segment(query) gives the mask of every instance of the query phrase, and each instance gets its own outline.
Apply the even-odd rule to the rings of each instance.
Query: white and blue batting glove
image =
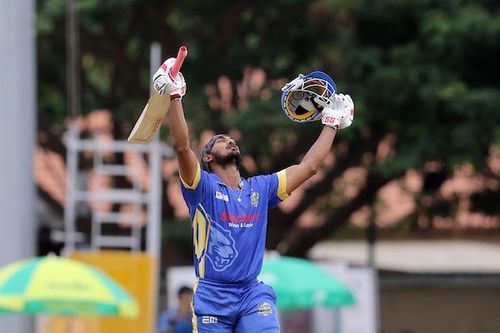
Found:
[[[347,114],[347,115],[343,120],[339,126],[339,129],[343,129],[348,127],[352,124],[354,117],[355,108],[354,107],[354,103],[350,95],[346,94],[338,94],[338,99],[340,99],[340,104],[344,109],[344,110]]]
[[[165,94],[169,94],[171,97],[171,99],[181,99],[186,93],[186,83],[182,73],[180,71],[174,79],[170,74],[171,69],[175,62],[176,58],[169,58],[163,63],[153,76],[153,88],[161,95]]]
[[[337,129],[339,128],[342,121],[345,116],[346,116],[344,112],[340,110],[327,107],[325,107],[322,112],[321,121],[323,125]]]
[[[351,97],[349,95],[339,94],[335,94],[333,97],[324,108],[322,112],[322,116],[321,120],[323,125],[339,129],[343,129],[348,127],[352,124],[354,116],[354,104]]]

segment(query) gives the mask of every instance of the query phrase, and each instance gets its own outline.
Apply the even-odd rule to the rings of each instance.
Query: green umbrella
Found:
[[[7,310],[3,308],[0,308],[0,315],[5,314],[9,314],[13,312]]]
[[[302,259],[289,257],[272,257],[274,258],[265,259],[259,279],[272,286],[277,295],[277,306],[281,309],[293,309],[321,307],[341,307],[355,304],[355,300],[353,294],[350,289],[341,282],[326,272],[318,265],[310,261]]]
[[[41,313],[65,315],[109,315],[129,317],[135,317],[139,311],[136,301],[120,286],[104,273],[93,266],[74,260],[53,256],[24,260],[10,264],[0,270],[0,313],[14,313],[37,314]]]

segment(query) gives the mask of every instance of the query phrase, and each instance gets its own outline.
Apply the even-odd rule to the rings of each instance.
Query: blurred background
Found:
[[[176,306],[177,288],[192,281],[191,225],[180,191],[177,163],[169,144],[167,129],[162,129],[157,139],[149,145],[129,145],[125,140],[148,99],[151,75],[163,60],[175,55],[180,45],[186,45],[190,51],[182,69],[189,90],[183,101],[194,150],[198,152],[212,134],[223,132],[235,138],[243,152],[244,176],[275,172],[298,162],[320,132],[320,123],[299,124],[290,122],[280,110],[280,88],[299,73],[323,70],[335,79],[338,91],[352,95],[357,109],[353,126],[339,133],[334,146],[321,171],[269,214],[267,249],[281,255],[312,259],[348,286],[356,296],[356,304],[343,308],[284,311],[281,318],[284,332],[382,332],[386,333],[449,332],[500,332],[500,2],[493,0],[294,0],[256,1],[21,0],[0,2],[0,210],[0,266],[19,259],[53,253],[70,256],[101,266],[134,295],[141,305],[141,317],[134,322],[123,319],[90,319],[74,331],[121,333],[156,332],[157,313]],[[46,327],[21,316],[1,316],[0,325],[10,332],[46,332]]]

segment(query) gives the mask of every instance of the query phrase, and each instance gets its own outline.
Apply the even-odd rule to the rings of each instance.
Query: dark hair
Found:
[[[178,290],[178,297],[182,296],[181,295],[189,293],[189,294],[193,294],[193,289],[187,286],[181,286]]]
[[[217,139],[224,136],[224,134],[217,134],[210,138],[203,148],[200,155],[200,162],[202,169],[206,171],[211,172],[211,170],[209,164],[204,160],[204,156],[210,153]]]

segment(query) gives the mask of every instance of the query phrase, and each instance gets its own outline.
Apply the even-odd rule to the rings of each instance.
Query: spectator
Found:
[[[192,333],[192,320],[191,303],[193,294],[193,290],[185,285],[178,289],[178,308],[171,310],[167,310],[160,314],[158,322],[158,333]]]

